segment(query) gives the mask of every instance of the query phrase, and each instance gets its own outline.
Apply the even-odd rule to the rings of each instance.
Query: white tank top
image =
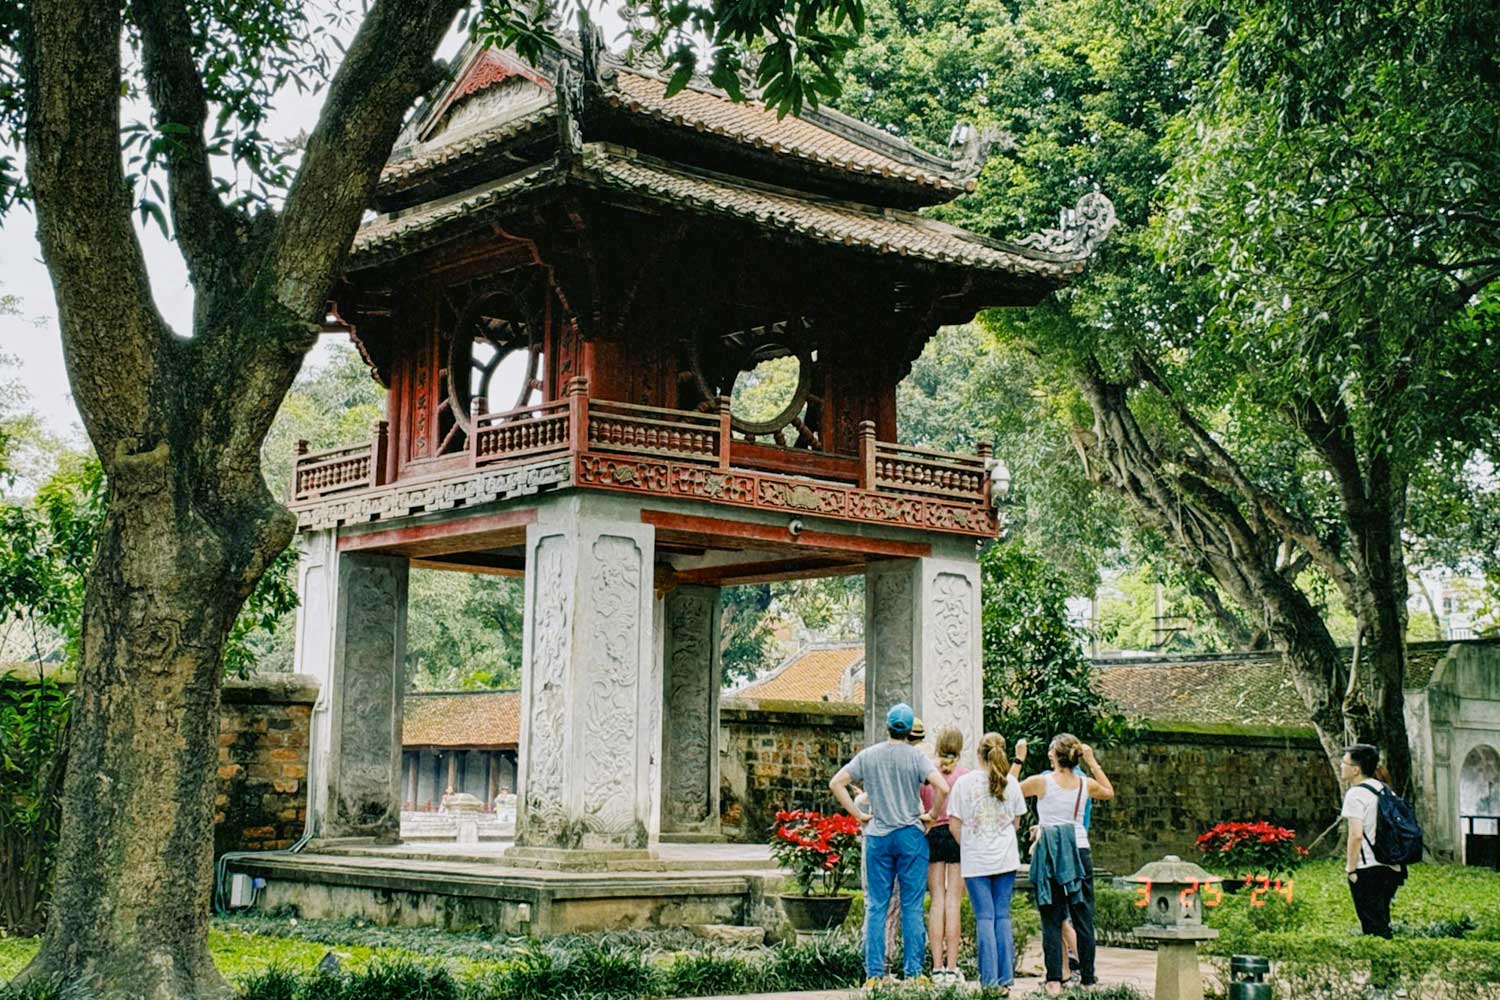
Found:
[[[1080,849],[1090,848],[1087,830],[1082,821],[1088,799],[1087,778],[1080,776],[1080,786],[1070,789],[1063,788],[1055,779],[1054,775],[1050,772],[1044,775],[1046,794],[1038,799],[1037,806],[1038,822],[1041,827],[1072,824],[1075,828],[1076,843]]]

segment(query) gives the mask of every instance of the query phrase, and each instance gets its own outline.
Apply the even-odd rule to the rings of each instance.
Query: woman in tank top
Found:
[[[1051,903],[1038,906],[1041,917],[1047,993],[1059,995],[1063,987],[1063,922],[1070,919],[1077,937],[1081,982],[1086,986],[1096,983],[1095,969],[1094,904],[1093,870],[1087,828],[1084,823],[1084,809],[1088,799],[1103,801],[1114,798],[1114,789],[1095,758],[1092,748],[1083,744],[1073,734],[1063,733],[1054,738],[1049,748],[1051,771],[1027,778],[1020,787],[1024,796],[1037,799],[1038,830],[1044,835],[1047,827],[1072,826],[1084,877],[1082,897],[1074,902],[1061,892],[1053,893]],[[1080,763],[1087,769],[1088,777],[1073,773]]]

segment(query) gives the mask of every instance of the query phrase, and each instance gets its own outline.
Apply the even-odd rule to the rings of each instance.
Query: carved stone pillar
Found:
[[[326,539],[312,539],[321,561],[308,567],[301,579],[304,607],[298,618],[298,670],[316,673],[321,683],[320,702],[313,716],[310,822],[320,837],[371,836],[394,839],[399,836],[401,793],[401,724],[409,562],[403,557],[367,554],[338,554],[331,531]]]
[[[656,841],[656,817],[651,789],[658,760],[661,682],[653,651],[653,601],[654,529],[611,498],[564,496],[541,503],[537,522],[527,528],[526,602],[523,661],[520,794],[515,855],[572,864],[557,851],[630,851],[645,854]]]
[[[981,622],[978,565],[973,559],[933,558],[873,562],[866,574],[866,737],[871,743],[886,738],[884,719],[888,706],[904,700],[923,718],[930,739],[943,727],[956,727],[964,736],[966,751],[972,749],[983,730]]]
[[[713,835],[719,832],[718,708],[722,674],[720,651],[720,591],[718,587],[680,586],[665,597],[664,700],[662,751],[662,799],[661,824],[663,833]]]

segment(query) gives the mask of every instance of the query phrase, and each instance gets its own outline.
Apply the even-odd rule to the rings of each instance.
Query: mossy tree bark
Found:
[[[1090,480],[1122,493],[1138,520],[1165,540],[1183,564],[1208,576],[1262,627],[1284,658],[1337,778],[1344,747],[1353,741],[1370,742],[1383,750],[1396,787],[1410,790],[1411,761],[1403,705],[1406,647],[1405,565],[1400,533],[1405,517],[1406,482],[1381,455],[1359,456],[1347,411],[1335,400],[1323,405],[1308,404],[1292,416],[1313,449],[1329,467],[1340,495],[1343,535],[1321,533],[1257,484],[1187,407],[1148,361],[1137,357],[1128,379],[1111,379],[1092,358],[1077,366],[1077,381],[1094,415],[1094,427],[1074,432]],[[1334,640],[1323,617],[1296,578],[1311,565],[1323,571],[1358,619],[1359,633],[1353,657],[1347,657]],[[1154,393],[1174,421],[1173,434],[1151,432],[1130,405],[1137,392]]]
[[[37,0],[23,10],[20,36],[25,84],[27,165],[43,252],[53,280],[70,380],[84,423],[109,478],[108,515],[89,576],[54,897],[43,946],[18,983],[57,976],[107,992],[161,999],[228,995],[207,951],[218,710],[223,644],[239,608],[271,561],[291,540],[294,522],[266,490],[258,464],[260,444],[324,317],[327,296],[408,107],[436,78],[432,56],[461,5],[460,0],[375,0],[332,82],[324,110],[281,211],[247,216],[219,200],[203,138],[208,109],[185,0],[134,0],[130,8],[157,123],[187,126],[168,163],[168,207],[197,297],[192,337],[177,336],[161,319],[151,298],[145,263],[131,223],[132,193],[121,166],[120,100],[123,10],[108,0]]]

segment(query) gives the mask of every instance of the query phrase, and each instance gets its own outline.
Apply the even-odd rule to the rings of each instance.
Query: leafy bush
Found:
[[[707,951],[698,953],[680,955],[662,970],[660,979],[664,995],[674,997],[696,997],[731,994],[760,992],[764,975],[758,967],[739,955],[720,951]]]
[[[1012,744],[1019,738],[1047,741],[1060,732],[1072,732],[1084,741],[1101,747],[1130,740],[1138,730],[1100,694],[1085,650],[1084,633],[1069,621],[1066,603],[1071,592],[1063,577],[1050,562],[1016,541],[993,546],[981,557],[984,720],[987,728],[1006,734]],[[1038,753],[1029,758],[1035,766],[1045,766],[1046,754]]]
[[[859,869],[861,830],[857,819],[843,812],[824,814],[813,811],[778,811],[775,816],[776,824],[770,838],[771,851],[780,866],[793,871],[801,895],[812,896],[815,883],[820,887],[822,895],[835,895]]]
[[[1292,873],[1307,857],[1308,851],[1296,844],[1295,830],[1260,821],[1256,822],[1220,822],[1197,838],[1196,844],[1206,865],[1217,872],[1248,878],[1253,875],[1280,875]]]
[[[850,936],[836,935],[824,941],[807,945],[785,946],[775,949],[764,988],[780,992],[822,990],[859,985],[864,979],[864,958],[862,944]]]
[[[45,920],[44,911],[60,822],[69,697],[62,688],[49,678],[30,679],[0,674],[0,870],[7,874],[0,882],[0,930],[23,936],[40,932]]]

